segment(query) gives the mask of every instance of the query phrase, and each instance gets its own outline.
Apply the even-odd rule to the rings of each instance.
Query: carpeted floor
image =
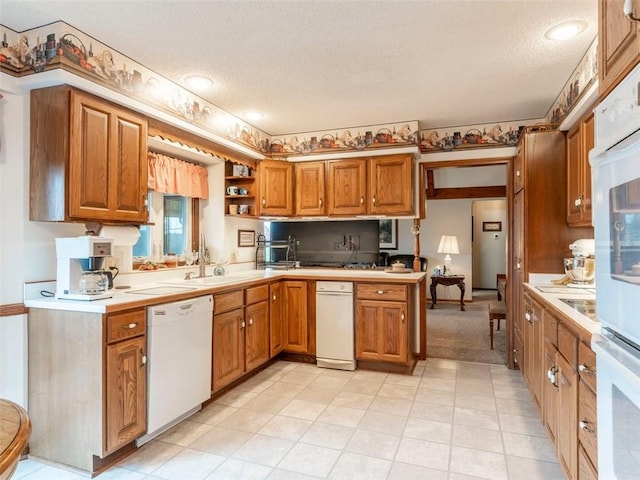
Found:
[[[506,322],[501,320],[501,330],[497,331],[497,321],[494,326],[494,350],[490,349],[488,302],[495,299],[495,291],[482,291],[474,293],[473,302],[465,303],[466,311],[461,311],[458,303],[438,303],[434,310],[427,309],[427,357],[450,359],[474,362],[497,364],[506,364],[506,357],[505,337],[506,331]]]

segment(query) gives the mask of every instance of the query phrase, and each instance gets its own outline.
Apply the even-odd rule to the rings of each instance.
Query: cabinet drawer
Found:
[[[556,347],[558,342],[558,322],[556,318],[547,312],[545,310],[544,315],[544,337],[547,338],[549,343]]]
[[[571,366],[574,369],[576,369],[577,359],[577,345],[578,341],[574,334],[569,331],[565,326],[560,323],[558,325],[558,343],[557,347],[559,351]]]
[[[596,401],[596,394],[581,380],[578,386],[578,405],[579,427],[579,441],[593,465],[597,468],[597,424]]]
[[[112,343],[145,334],[146,330],[146,311],[142,309],[112,314],[107,317],[107,343]]]
[[[587,344],[580,342],[578,348],[578,371],[580,375],[580,379],[584,382],[595,392],[597,383],[596,380],[596,361],[595,354]]]
[[[246,300],[245,304],[248,305],[260,302],[268,299],[269,293],[269,287],[267,283],[263,285],[249,288],[246,289]]]
[[[359,299],[386,300],[407,301],[407,285],[389,284],[356,284],[356,297]]]
[[[220,294],[214,296],[214,313],[217,314],[239,308],[243,307],[243,290],[238,290],[236,291]]]

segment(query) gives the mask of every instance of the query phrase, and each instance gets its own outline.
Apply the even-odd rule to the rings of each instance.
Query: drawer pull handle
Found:
[[[376,293],[381,295],[386,293],[386,291],[382,290],[377,290]]]
[[[130,323],[126,325],[124,325],[120,328],[125,329],[133,329],[137,327],[138,325],[138,323]]]
[[[590,427],[590,422],[583,420],[584,421],[580,421],[579,424],[580,429],[590,434],[595,434],[595,430],[594,429]]]
[[[525,313],[525,319],[530,323],[532,323],[532,314],[531,310],[527,310]]]
[[[582,364],[580,365],[579,365],[578,369],[580,373],[588,374],[589,375],[594,376],[596,375],[596,371],[594,369],[590,369],[587,365],[583,364]]]

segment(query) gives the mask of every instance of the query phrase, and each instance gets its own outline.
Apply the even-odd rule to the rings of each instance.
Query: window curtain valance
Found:
[[[208,172],[204,167],[165,155],[149,151],[148,154],[148,188],[154,191],[163,193],[178,194],[187,197],[206,199],[208,198]]]

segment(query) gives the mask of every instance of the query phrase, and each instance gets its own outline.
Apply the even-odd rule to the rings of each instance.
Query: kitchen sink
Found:
[[[166,295],[178,293],[182,293],[188,291],[194,290],[194,288],[185,287],[179,286],[161,286],[159,287],[153,287],[135,290],[129,290],[123,293],[133,294],[148,295]]]
[[[220,276],[210,276],[198,278],[186,279],[176,279],[157,282],[160,283],[170,285],[190,285],[195,287],[204,286],[212,286],[237,282],[260,278],[264,278],[264,271],[253,271],[249,272],[241,272]]]

